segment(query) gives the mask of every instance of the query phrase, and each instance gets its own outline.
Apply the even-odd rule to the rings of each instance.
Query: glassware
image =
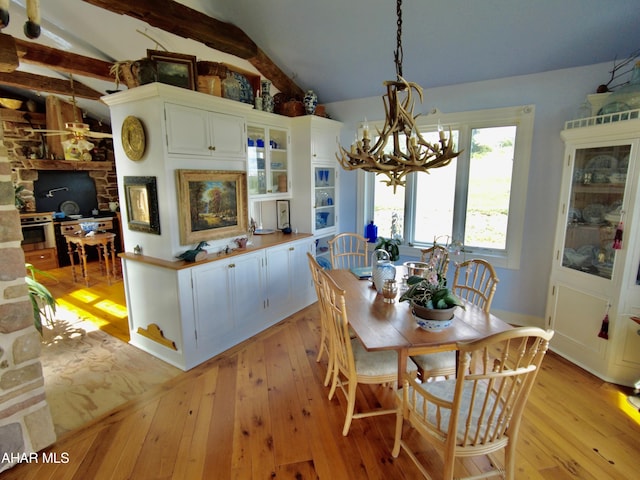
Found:
[[[378,293],[382,293],[384,281],[390,279],[395,279],[396,273],[396,268],[391,262],[389,253],[383,249],[376,249],[372,254],[371,258],[372,274],[373,283]]]
[[[384,282],[382,292],[384,299],[384,303],[395,303],[395,298],[397,294],[398,290],[397,284],[395,279],[386,279]]]

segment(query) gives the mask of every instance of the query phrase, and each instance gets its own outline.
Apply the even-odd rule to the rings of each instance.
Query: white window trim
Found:
[[[520,106],[452,113],[443,113],[435,109],[427,115],[418,117],[415,123],[419,129],[434,130],[441,124],[446,129],[459,130],[461,144],[465,135],[468,136],[473,128],[491,127],[503,125],[518,125],[518,130],[514,147],[514,165],[512,176],[506,246],[505,251],[499,250],[465,248],[465,258],[483,258],[491,262],[493,266],[511,269],[519,269],[521,258],[529,171],[535,112],[535,105],[524,105]],[[379,181],[374,174],[358,171],[358,181],[359,199],[365,199],[358,211],[359,224],[364,224],[362,220],[373,218],[374,206],[374,182]],[[415,246],[403,244],[400,250],[402,255],[419,257],[422,246]],[[405,225],[409,225],[413,214],[413,205],[405,207]],[[383,122],[370,122],[372,128],[382,129]],[[465,151],[460,154],[467,156],[471,153]],[[456,198],[456,206],[460,199]]]

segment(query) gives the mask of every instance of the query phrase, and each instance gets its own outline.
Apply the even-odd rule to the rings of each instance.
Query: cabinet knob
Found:
[[[228,268],[235,268],[236,266],[236,265],[232,263],[233,264],[229,264]]]
[[[289,247],[289,251],[294,251],[295,249],[295,247]]]
[[[215,151],[216,147],[214,146],[210,146],[207,148],[211,151]]]

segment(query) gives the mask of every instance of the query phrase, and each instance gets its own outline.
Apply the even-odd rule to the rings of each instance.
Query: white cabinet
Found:
[[[272,126],[250,124],[247,129],[248,144],[247,167],[247,179],[249,196],[255,200],[260,200],[284,198],[291,198],[291,182],[289,153],[290,137],[288,129]]]
[[[313,239],[306,240],[285,244],[269,249],[266,253],[267,269],[266,273],[269,290],[267,303],[271,314],[281,318],[287,311],[298,310],[313,302],[315,293],[308,265],[306,254],[308,252],[313,254]]]
[[[291,211],[292,226],[298,230],[312,232],[317,239],[333,235],[338,232],[339,188],[339,165],[335,156],[340,135],[341,123],[312,115],[292,118],[292,139],[294,187],[296,194],[295,202],[292,202]]]
[[[125,254],[122,259],[132,344],[182,369],[187,370],[247,339],[316,301],[306,257],[306,252],[313,252],[314,239],[310,235],[288,236],[277,232],[274,237],[278,239],[267,247],[210,261],[184,265],[182,261],[174,265],[154,258]],[[153,331],[160,331],[166,342],[160,341]]]
[[[640,378],[640,326],[634,321],[640,314],[640,197],[638,193],[638,177],[640,169],[640,120],[612,122],[603,118],[601,122],[587,127],[566,129],[561,133],[566,145],[560,203],[558,212],[554,253],[546,314],[548,325],[556,331],[551,343],[551,349],[607,381],[631,385]],[[618,225],[621,219],[624,224],[620,243]]]
[[[263,252],[259,251],[214,262],[191,269],[193,292],[196,348],[219,352],[225,349],[231,344],[237,343],[263,329],[264,327],[262,310],[266,308],[265,301],[266,297],[264,285]]]
[[[213,112],[207,110],[176,104],[166,103],[165,108],[167,131],[167,148],[169,154],[190,155],[219,158],[243,158],[245,154],[245,117]]]

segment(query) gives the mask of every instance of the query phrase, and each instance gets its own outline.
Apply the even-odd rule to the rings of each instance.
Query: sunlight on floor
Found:
[[[92,306],[112,316],[122,319],[128,316],[127,308],[117,303],[110,300],[103,300],[96,303]]]
[[[85,303],[90,303],[94,301],[100,297],[84,289],[79,289],[69,293],[69,297],[70,296],[79,300]]]
[[[638,424],[640,424],[640,413],[637,407],[634,407],[629,401],[627,397],[623,392],[618,392],[618,405],[622,411],[626,414]]]

